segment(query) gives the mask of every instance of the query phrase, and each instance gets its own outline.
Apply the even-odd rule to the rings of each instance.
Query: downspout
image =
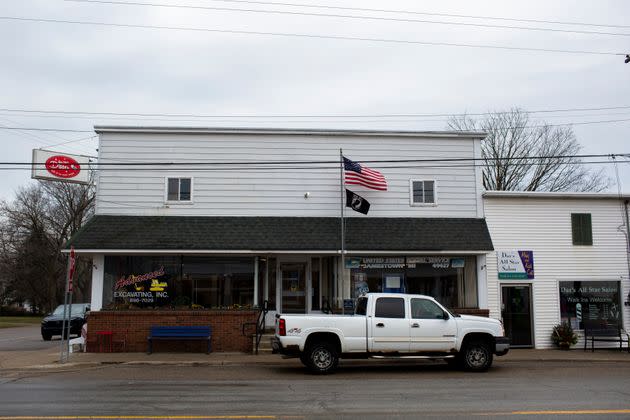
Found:
[[[623,203],[626,231],[626,255],[628,275],[630,279],[630,221],[628,208],[629,202],[628,198]],[[626,299],[625,306],[630,306],[630,291]]]

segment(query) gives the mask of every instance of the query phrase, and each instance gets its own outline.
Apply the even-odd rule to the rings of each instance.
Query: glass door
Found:
[[[502,285],[502,301],[501,310],[506,336],[510,337],[511,347],[533,347],[532,329],[531,290],[531,285]]]
[[[280,262],[279,267],[279,272],[281,287],[281,313],[307,313],[307,272],[308,264],[305,262]]]

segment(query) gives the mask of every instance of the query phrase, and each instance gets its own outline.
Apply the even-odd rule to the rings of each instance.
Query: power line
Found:
[[[179,168],[159,168],[163,172],[177,171],[196,172],[232,172],[273,173],[283,170],[296,171],[309,169],[310,170],[320,170],[339,171],[339,165],[336,166],[314,167],[305,168],[304,166],[286,167],[239,168]],[[381,166],[373,165],[372,167],[382,170],[393,169],[449,169],[458,168],[463,169],[481,167],[486,167],[492,163],[481,163],[479,164],[472,163],[468,164],[434,165],[409,165]],[[554,162],[555,165],[580,165],[603,164],[614,164],[614,161],[564,161]],[[96,165],[92,163],[85,169],[92,172],[97,171],[120,171],[120,168],[103,168],[91,167]],[[510,164],[512,166],[538,166],[547,165],[547,162],[533,162],[521,163],[515,162]],[[11,167],[4,167],[0,166],[0,171],[7,170],[32,170],[32,163],[27,167],[21,167],[17,166]],[[150,168],[135,168],[124,168],[124,171],[144,171],[155,170]]]
[[[501,17],[495,16],[473,15],[443,13],[412,11],[413,10],[390,9],[382,9],[368,8],[348,7],[324,5],[261,1],[239,0],[210,0],[227,3],[255,4],[285,6],[307,8],[313,8],[354,11],[390,13],[419,15],[478,19],[519,22],[538,23],[597,27],[624,28],[630,28],[630,25],[599,24],[593,23],[569,21],[531,19]]]
[[[548,124],[524,126],[502,127],[500,129],[526,129],[537,128],[556,127],[580,125],[601,124],[609,123],[626,122],[630,121],[630,119],[614,119],[610,120],[587,121],[579,122],[573,122],[557,124]],[[0,130],[38,131],[61,132],[93,133],[93,130],[80,130],[70,129],[48,128],[22,127],[16,127],[0,126]],[[167,129],[170,127],[151,127],[157,129]]]
[[[427,118],[429,117],[399,117],[405,119],[396,119],[395,117],[383,116],[379,119],[365,119],[365,117],[355,117],[352,119],[322,119],[322,117],[309,117],[312,119],[288,119],[284,120],[276,119],[249,119],[236,117],[228,119],[224,117],[212,119],[207,118],[189,119],[165,117],[157,118],[138,117],[134,118],[128,117],[114,117],[79,115],[25,114],[0,114],[1,115],[15,116],[33,118],[71,119],[92,120],[102,121],[106,120],[111,121],[132,121],[136,123],[156,122],[159,123],[188,123],[212,125],[219,123],[224,124],[276,124],[280,123],[291,124],[309,124],[313,123],[322,124],[358,123],[365,124],[403,123],[412,124],[435,122],[447,123],[449,119],[446,117]],[[607,112],[605,113],[572,114],[570,118],[585,118],[619,116],[630,116],[629,112]],[[547,115],[545,119],[567,118],[567,115]],[[77,142],[89,139],[91,137],[69,141],[70,142]],[[450,116],[455,118],[459,114],[455,114]]]
[[[294,160],[272,161],[194,161],[188,160],[183,162],[163,161],[110,162],[95,162],[90,164],[96,166],[187,166],[206,165],[237,166],[237,169],[243,169],[240,167],[251,165],[299,165],[294,168],[299,168],[303,165],[314,165],[335,164],[335,168],[339,168],[340,160]],[[626,157],[630,157],[630,153],[618,153],[612,154],[584,154],[562,155],[549,155],[506,157],[466,158],[434,158],[412,159],[389,159],[361,160],[362,163],[378,164],[391,163],[424,163],[447,162],[501,161],[534,159],[535,160],[564,159],[603,158]],[[20,162],[0,162],[0,165],[45,165],[42,163]]]
[[[385,17],[333,14],[314,13],[293,11],[250,9],[242,9],[222,7],[169,4],[165,4],[141,2],[128,2],[104,0],[64,0],[72,2],[101,4],[152,7],[171,8],[195,10],[210,10],[252,13],[275,14],[298,16],[306,16],[330,18],[337,18],[361,20],[386,21],[409,23],[420,23],[461,26],[480,28],[501,29],[571,33],[591,35],[626,36],[630,36],[630,33],[622,33],[595,31],[590,31],[536,27],[531,27],[474,23],[441,21],[431,20]]]
[[[23,113],[73,115],[84,115],[95,116],[99,115],[114,116],[160,117],[171,118],[280,118],[358,118],[417,117],[442,117],[465,116],[480,116],[497,114],[494,112],[458,113],[402,113],[380,114],[184,114],[162,113],[133,113],[65,110],[50,110],[34,109],[12,108],[0,108],[0,112],[19,112]],[[524,111],[529,114],[543,114],[563,112],[622,110],[630,109],[630,106],[611,106],[607,107],[595,107],[543,109]]]
[[[0,20],[10,20],[26,22],[51,23],[81,25],[90,25],[106,27],[132,28],[200,32],[233,34],[242,35],[275,36],[275,37],[321,39],[351,41],[371,42],[375,43],[394,44],[420,45],[450,47],[490,49],[496,49],[514,51],[520,51],[541,52],[574,54],[623,56],[627,53],[604,51],[551,49],[543,48],[520,47],[458,43],[436,42],[382,38],[354,37],[347,36],[325,35],[293,33],[235,30],[169,26],[128,24],[105,22],[64,20],[54,19],[29,18],[10,16],[0,16]]]

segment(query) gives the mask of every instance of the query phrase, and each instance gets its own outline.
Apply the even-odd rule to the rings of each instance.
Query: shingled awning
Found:
[[[66,245],[66,249],[73,245],[77,252],[118,251],[229,251],[240,252],[263,251],[267,252],[306,251],[337,252],[340,248],[340,219],[329,217],[231,217],[133,216],[95,215]],[[349,251],[390,251],[413,252],[428,251],[439,252],[448,251],[483,252],[492,251],[493,247],[485,219],[475,218],[366,218],[352,217],[345,219],[346,227],[345,249]]]

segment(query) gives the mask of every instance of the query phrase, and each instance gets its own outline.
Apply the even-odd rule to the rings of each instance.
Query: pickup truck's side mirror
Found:
[[[441,317],[445,320],[451,319],[450,318],[449,314],[445,311],[443,313],[443,317]]]

